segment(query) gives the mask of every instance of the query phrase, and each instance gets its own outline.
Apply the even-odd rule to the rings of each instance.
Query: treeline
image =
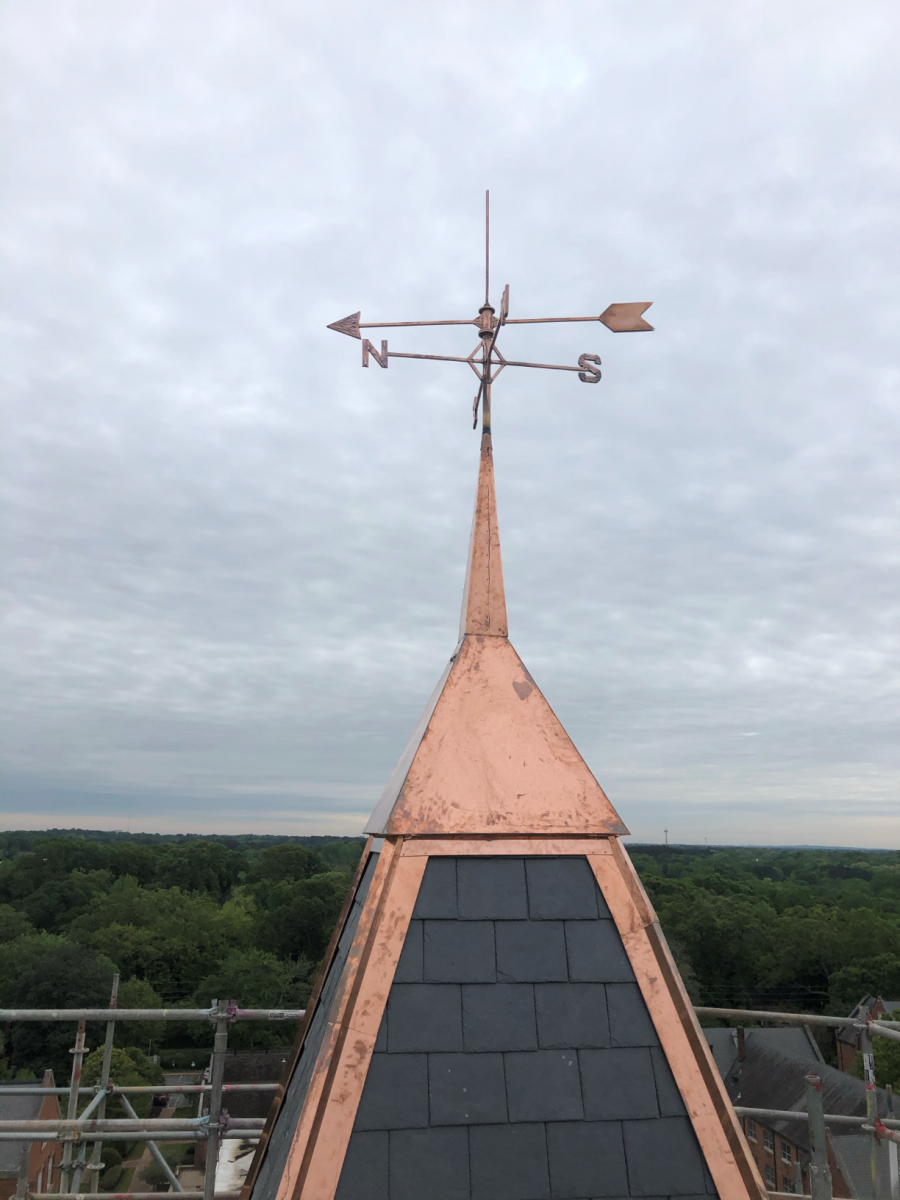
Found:
[[[695,1004],[845,1014],[865,993],[900,999],[900,852],[637,846],[631,854],[682,969]]]
[[[0,834],[0,1007],[106,1006],[113,972],[121,973],[120,1007],[209,1006],[212,999],[237,999],[245,1007],[303,1007],[360,855],[363,839],[141,836],[56,832]],[[652,898],[696,1004],[846,1013],[866,992],[900,999],[900,852],[885,852],[632,846],[632,858]],[[71,1029],[24,1023],[6,1027],[0,1074],[51,1067],[64,1078],[70,1064]],[[118,1025],[117,1045],[150,1051],[209,1046],[210,1031],[204,1024]],[[290,1040],[294,1030],[274,1023],[237,1024],[229,1037],[232,1048],[279,1048]],[[89,1032],[89,1046],[100,1044],[102,1025]]]
[[[254,840],[160,840],[150,843],[37,835],[7,858],[12,835],[7,835],[0,870],[0,1006],[8,1008],[106,1006],[114,971],[120,974],[119,1007],[208,1007],[212,999],[238,999],[243,1007],[304,1007],[313,972],[326,947],[362,849],[363,839],[318,839],[315,851],[296,839],[260,847]],[[71,1030],[65,1026],[22,1023],[7,1028],[0,1071],[42,1070],[47,1066],[64,1075],[70,1063]],[[203,1023],[117,1024],[116,1045],[151,1047],[209,1045],[211,1031]],[[290,1042],[294,1030],[276,1023],[236,1024],[229,1041],[232,1048],[275,1049]],[[96,1045],[103,1028],[89,1031],[89,1045]]]

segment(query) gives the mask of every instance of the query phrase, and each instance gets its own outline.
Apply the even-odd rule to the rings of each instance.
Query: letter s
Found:
[[[586,370],[579,372],[579,378],[582,382],[595,384],[600,381],[601,375],[599,368],[601,361],[600,357],[594,354],[586,353],[579,356],[578,365]],[[591,367],[590,363],[598,364]]]

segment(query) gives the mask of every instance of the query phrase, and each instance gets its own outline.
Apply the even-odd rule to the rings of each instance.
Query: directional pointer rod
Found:
[[[629,302],[612,304],[599,316],[540,318],[504,318],[502,324],[564,323],[569,322],[601,322],[614,332],[651,331],[655,328],[642,318],[642,314],[651,306],[652,302]],[[369,329],[448,325],[480,325],[480,318],[468,319],[391,322],[359,322],[361,313],[357,312],[327,326],[331,329],[359,339],[361,329]]]

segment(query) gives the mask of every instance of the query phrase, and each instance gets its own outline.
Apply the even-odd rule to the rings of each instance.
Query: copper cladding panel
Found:
[[[612,853],[611,840],[607,838],[567,838],[549,839],[544,837],[528,838],[486,837],[474,838],[422,838],[406,839],[400,852],[402,857],[440,856],[471,857],[522,856],[570,856]]]
[[[425,857],[401,859],[399,853],[395,858],[383,891],[367,942],[365,960],[343,1018],[345,1036],[335,1055],[330,1074],[330,1086],[321,1108],[321,1124],[302,1176],[294,1192],[294,1200],[322,1200],[335,1194],[378,1032],[427,861]]]
[[[494,834],[590,835],[605,836],[628,832],[507,638],[468,636],[463,641],[383,830],[368,830],[402,836]]]
[[[387,841],[381,851],[356,932],[328,1018],[328,1023],[316,1060],[303,1106],[276,1195],[274,1200],[291,1200],[305,1173],[309,1158],[315,1148],[323,1107],[327,1102],[338,1054],[346,1037],[345,1014],[360,983],[367,956],[366,952],[381,898],[395,858],[395,844]]]
[[[470,633],[506,637],[508,632],[497,514],[491,439],[490,432],[482,433],[479,472],[475,506],[472,525],[460,625],[460,636]]]
[[[249,1200],[264,1157],[267,1151],[269,1140],[299,1058],[326,979],[337,949],[338,943],[368,862],[373,838],[368,837],[332,935],[315,977],[312,990],[305,1013],[280,1080],[249,1170],[240,1193],[240,1200]]]
[[[767,1194],[702,1033],[650,903],[626,853],[617,841],[612,841],[612,855],[588,855],[588,859],[618,929],[655,1028],[686,1107],[707,1164],[722,1200],[766,1200]]]

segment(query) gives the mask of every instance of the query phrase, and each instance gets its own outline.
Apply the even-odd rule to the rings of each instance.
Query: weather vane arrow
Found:
[[[326,326],[331,329],[362,341],[362,367],[368,367],[370,355],[383,368],[388,368],[389,358],[402,358],[467,363],[479,379],[479,389],[473,404],[473,428],[477,426],[478,408],[483,396],[482,424],[486,433],[490,431],[491,385],[503,369],[509,366],[577,372],[581,382],[598,383],[601,377],[599,355],[589,353],[580,355],[576,366],[508,360],[497,347],[497,337],[502,326],[599,321],[614,333],[652,331],[654,327],[642,318],[652,302],[611,303],[599,316],[531,318],[509,318],[509,284],[504,288],[498,316],[489,299],[489,192],[487,192],[485,211],[485,299],[475,318],[415,321],[361,322],[359,311]],[[388,350],[388,342],[382,339],[380,352],[369,339],[362,337],[361,330],[429,326],[474,325],[479,331],[479,344],[466,357],[428,354],[415,354]]]

